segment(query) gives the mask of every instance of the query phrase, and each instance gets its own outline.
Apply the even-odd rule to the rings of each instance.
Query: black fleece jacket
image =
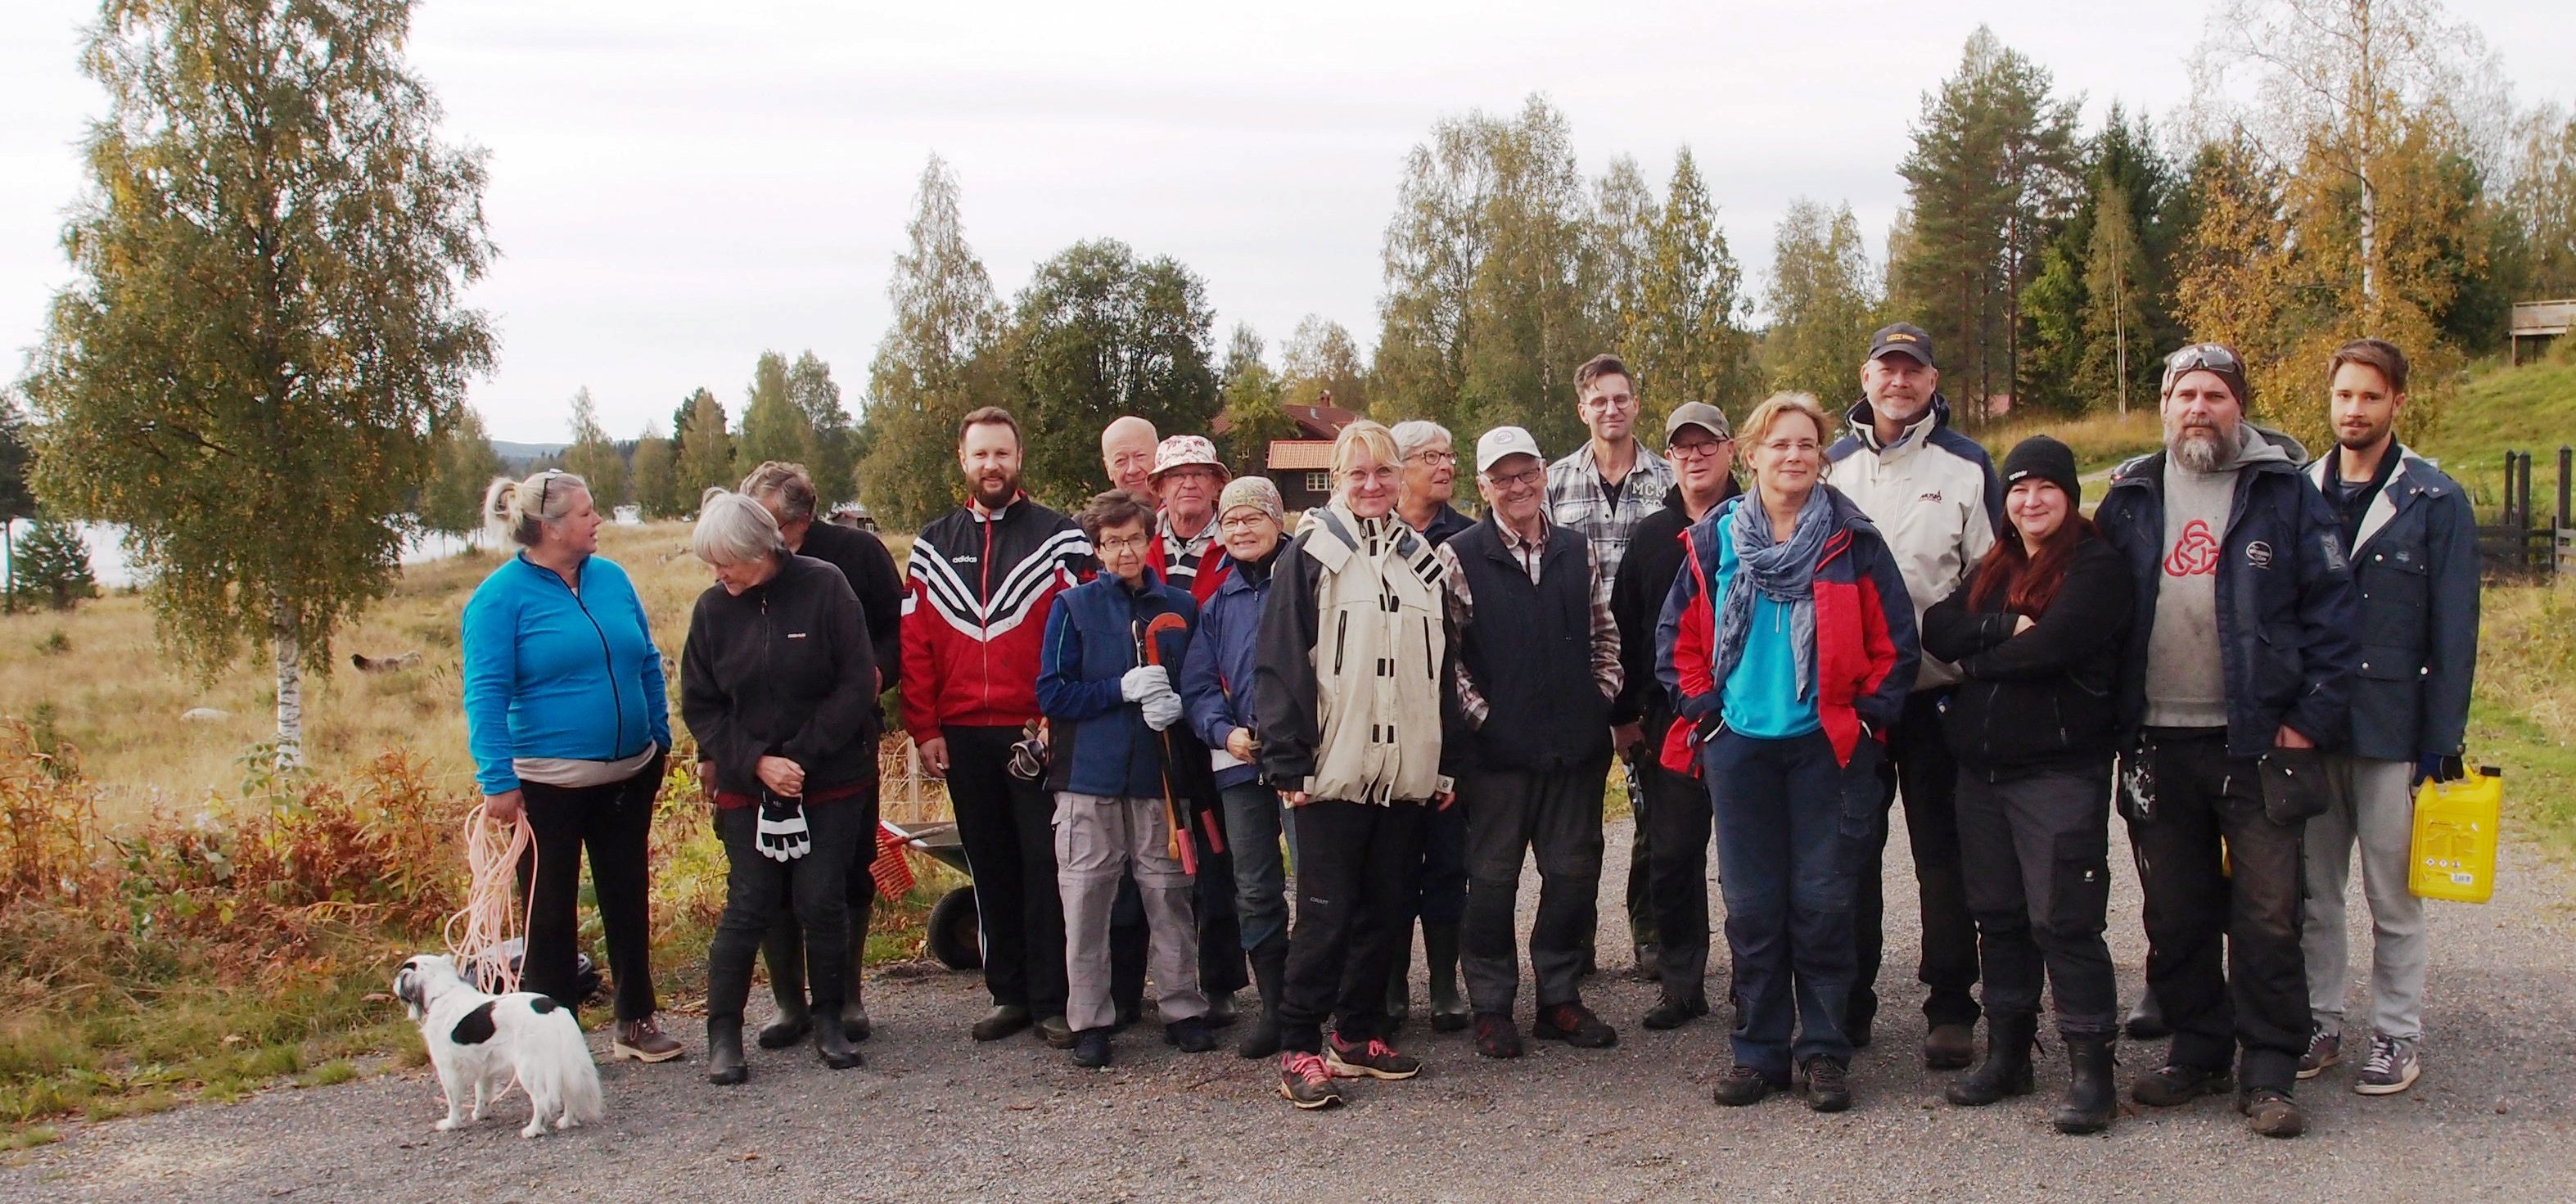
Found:
[[[2131,617],[2133,585],[2121,556],[2100,537],[2087,535],[2079,545],[2055,598],[2027,632],[2012,634],[2020,614],[2002,609],[2003,597],[1988,599],[1988,610],[1970,607],[1978,575],[1973,570],[1953,594],[1926,611],[1921,630],[1925,654],[1957,663],[1965,679],[1947,704],[1943,722],[1951,747],[1964,766],[1976,772],[2087,765],[2113,752],[2118,718],[2116,687]]]
[[[682,659],[682,714],[704,758],[713,760],[720,791],[757,794],[756,764],[764,754],[784,757],[804,769],[808,793],[868,782],[876,777],[878,720],[874,712],[875,656],[856,595],[840,571],[823,561],[790,555],[771,579],[736,596],[719,584],[702,593],[695,606]]]

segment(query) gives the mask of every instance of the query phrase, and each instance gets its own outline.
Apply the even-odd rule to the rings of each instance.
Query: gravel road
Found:
[[[1605,972],[1588,998],[1622,1033],[1618,1049],[1591,1053],[1539,1042],[1516,1064],[1478,1060],[1465,1037],[1408,1026],[1405,1045],[1428,1065],[1413,1082],[1359,1084],[1345,1109],[1296,1114],[1273,1094],[1274,1063],[1177,1054],[1142,1029],[1122,1037],[1113,1069],[1087,1073],[1029,1039],[976,1046],[964,1034],[984,999],[973,975],[883,973],[869,989],[877,1029],[860,1072],[827,1072],[806,1053],[755,1053],[751,1085],[726,1091],[703,1083],[697,1026],[678,1020],[691,1060],[659,1066],[602,1065],[611,1115],[604,1125],[530,1142],[516,1137],[519,1098],[471,1133],[437,1134],[438,1088],[424,1070],[84,1127],[0,1170],[0,1202],[87,1200],[853,1200],[1678,1199],[2317,1201],[2576,1199],[2576,1109],[2565,1077],[2576,1064],[2576,949],[2570,875],[2527,848],[2508,848],[2496,902],[2483,907],[2436,904],[2425,1079],[2410,1094],[2370,1100],[2349,1093],[2350,1064],[2302,1087],[2312,1135],[2284,1143],[2252,1136],[2223,1098],[2120,1121],[2102,1137],[2060,1137],[2045,1122],[2064,1064],[2053,1038],[2042,1064],[2042,1095],[1981,1110],[1948,1107],[1915,1053],[1912,884],[1901,831],[1889,844],[1890,927],[1880,1042],[1855,1064],[1856,1110],[1828,1118],[1781,1097],[1742,1111],[1713,1107],[1707,1092],[1726,1056],[1720,1021],[1654,1034],[1634,1025],[1653,989]],[[2143,953],[2134,880],[2121,874],[2111,933],[2126,995],[2137,991]],[[1601,943],[1605,962],[1625,962],[1617,901],[1626,844],[1624,823],[1613,830]],[[2159,1061],[2160,1048],[2123,1046],[2121,1080]]]

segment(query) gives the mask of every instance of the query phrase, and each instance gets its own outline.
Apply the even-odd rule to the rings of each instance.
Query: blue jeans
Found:
[[[1286,933],[1289,921],[1282,854],[1282,821],[1286,811],[1276,790],[1255,780],[1221,788],[1220,794],[1225,830],[1233,862],[1233,908],[1240,927],[1240,947],[1247,952]]]
[[[1786,1084],[1792,1068],[1821,1055],[1848,1061],[1854,1052],[1843,1026],[1844,1010],[1856,977],[1853,913],[1860,857],[1873,847],[1878,804],[1877,743],[1863,737],[1849,765],[1838,765],[1829,741],[1821,732],[1786,740],[1757,739],[1724,730],[1702,750],[1704,775],[1712,802],[1726,916],[1724,930],[1732,955],[1737,1024],[1730,1036],[1735,1064],[1752,1068],[1777,1084]]]

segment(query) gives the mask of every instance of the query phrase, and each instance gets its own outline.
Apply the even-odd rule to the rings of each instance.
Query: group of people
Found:
[[[2473,520],[2461,489],[2395,439],[2408,370],[2397,347],[2362,339],[2337,350],[2325,375],[2335,446],[2318,459],[2249,421],[2246,365],[2224,345],[2193,344],[2166,360],[2163,450],[2119,466],[2090,519],[2073,452],[2043,435],[2012,448],[2001,469],[1951,425],[1929,334],[1905,323],[1876,332],[1860,370],[1863,399],[1837,422],[1804,393],[1771,396],[1734,423],[1709,403],[1673,407],[1658,454],[1637,435],[1637,381],[1607,354],[1575,372],[1586,444],[1552,462],[1522,427],[1485,430],[1471,448],[1481,519],[1455,509],[1460,450],[1436,423],[1353,421],[1331,443],[1332,497],[1293,526],[1271,481],[1230,475],[1208,439],[1121,417],[1100,438],[1109,488],[1068,517],[1021,491],[1021,431],[1005,410],[975,409],[957,428],[967,501],[920,532],[902,578],[874,536],[815,522],[812,482],[776,463],[703,498],[692,547],[717,578],[692,611],[679,694],[733,877],[709,960],[709,1076],[744,1081],[743,1018],[755,957],[766,951],[779,1012],[757,1041],[854,1067],[869,1026],[858,988],[876,824],[877,696],[900,682],[901,720],[948,791],[975,883],[991,1009],[970,1027],[980,1042],[1028,1032],[1096,1068],[1151,1001],[1165,1042],[1202,1053],[1240,1021],[1239,1055],[1276,1061],[1277,1092],[1300,1109],[1340,1103],[1345,1079],[1410,1079],[1421,1063],[1398,1047],[1418,921],[1434,1031],[1469,1029],[1479,1056],[1518,1058],[1527,1038],[1605,1049],[1619,1033],[1588,1006],[1609,771],[1621,763],[1635,820],[1626,902],[1636,975],[1661,987],[1642,1025],[1670,1030],[1710,1014],[1708,848],[1717,847],[1733,1031],[1715,1102],[1738,1107],[1793,1089],[1819,1112],[1851,1106],[1850,1059],[1874,1037],[1890,809],[1902,798],[1922,917],[1923,1064],[1964,1071],[1945,1093],[1963,1107],[2029,1094],[2044,985],[2070,1068],[2055,1127],[2082,1134],[2111,1124],[2120,1008],[2106,941],[2111,811],[2125,818],[2145,897],[2148,994],[2128,1026],[2171,1031],[2167,1059],[2130,1088],[2149,1107],[2229,1092],[2257,1133],[2303,1132],[2294,1086],[2342,1061],[2346,886],[2356,843],[2373,924],[2372,1017],[2355,1091],[2402,1092],[2420,1073],[2423,908],[2405,887],[2414,788],[2459,775],[2478,606]],[[495,482],[490,508],[524,548],[479,589],[463,618],[469,728],[489,811],[536,829],[527,984],[571,995],[577,852],[588,847],[616,985],[616,1054],[660,1061],[681,1049],[656,1027],[644,932],[644,838],[669,736],[659,656],[625,575],[595,554],[598,519],[577,477]],[[1514,918],[1524,860],[1540,875],[1526,939]],[[1533,1008],[1519,1022],[1525,943]]]

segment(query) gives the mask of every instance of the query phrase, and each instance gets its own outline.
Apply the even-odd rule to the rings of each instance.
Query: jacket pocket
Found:
[[[2331,795],[2323,755],[2315,749],[2276,748],[2268,751],[2259,763],[2262,804],[2267,818],[2276,824],[2286,826],[2298,824],[2327,810]]]
[[[2268,706],[2287,706],[2300,696],[2304,682],[2303,660],[2295,649],[2295,640],[2265,627],[2253,645],[2253,683],[2255,697]]]
[[[1841,769],[1840,830],[1848,840],[1872,843],[1885,816],[1885,784],[1880,774],[1881,754],[1877,741],[1864,734],[1856,743],[1850,762]]]

